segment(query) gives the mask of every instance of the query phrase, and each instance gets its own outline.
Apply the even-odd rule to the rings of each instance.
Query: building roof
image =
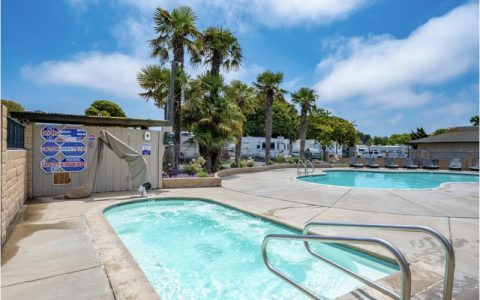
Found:
[[[479,126],[466,126],[464,127],[458,127],[450,129],[449,131],[442,134],[437,135],[411,141],[410,144],[440,143],[479,143]]]
[[[31,112],[10,112],[11,117],[15,118],[22,121],[52,123],[69,124],[78,124],[100,126],[136,127],[139,127],[144,129],[157,126],[167,126],[167,121],[162,120],[140,119],[113,117],[107,117],[91,116],[55,113]]]

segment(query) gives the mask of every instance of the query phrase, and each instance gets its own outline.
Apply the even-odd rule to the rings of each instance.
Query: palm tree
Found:
[[[268,164],[270,160],[270,146],[272,134],[272,125],[273,105],[274,99],[281,98],[286,91],[279,87],[283,80],[283,72],[277,72],[265,71],[257,76],[257,80],[254,84],[257,88],[260,95],[265,101],[265,106],[266,110],[265,115],[265,162]]]
[[[199,52],[197,45],[197,41],[201,35],[195,24],[197,17],[194,11],[189,6],[183,6],[178,8],[173,9],[171,13],[161,8],[157,8],[154,13],[154,29],[158,35],[158,37],[149,41],[152,51],[152,57],[159,57],[162,62],[168,61],[169,57],[169,51],[173,51],[173,56],[174,62],[180,65],[180,72],[183,72],[185,52],[185,50],[193,57],[199,57]],[[173,110],[173,130],[175,134],[174,149],[174,155],[173,168],[178,170],[178,166],[180,151],[181,111],[180,109],[182,96],[182,88],[180,84],[176,84],[174,89]]]
[[[204,60],[204,64],[210,65],[209,75],[220,75],[220,69],[222,68],[226,71],[238,69],[242,60],[242,50],[236,37],[229,30],[218,27],[209,27],[203,32],[202,37],[199,41],[199,44],[198,48],[201,49],[201,55]],[[199,57],[192,57],[198,62],[199,62]]]
[[[189,84],[186,100],[182,108],[183,111],[182,116],[187,129],[193,132],[194,139],[202,150],[202,155],[205,159],[205,165],[210,173],[216,172],[218,163],[219,163],[221,148],[226,141],[233,141],[236,136],[241,132],[243,123],[245,118],[235,103],[225,96],[225,89],[222,76],[206,75],[200,76]]]
[[[314,90],[305,87],[301,87],[296,93],[292,93],[292,101],[300,105],[301,110],[300,117],[300,158],[304,159],[305,143],[307,131],[307,123],[308,115],[312,109],[315,105],[315,102],[318,98],[318,96]]]
[[[163,68],[159,65],[146,65],[137,75],[137,80],[141,88],[146,91],[138,94],[147,100],[153,100],[155,105],[159,108],[163,108],[166,113],[166,104],[169,96],[170,78],[170,70]]]
[[[253,113],[257,101],[254,88],[249,86],[243,82],[239,80],[233,80],[230,85],[226,87],[226,95],[228,99],[236,104],[244,117],[248,114]],[[242,143],[243,129],[243,125],[241,130],[239,131],[236,137],[235,161],[238,167],[240,161],[241,147]]]

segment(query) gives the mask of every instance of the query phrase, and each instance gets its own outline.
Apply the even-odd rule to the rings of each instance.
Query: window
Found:
[[[9,117],[7,119],[7,148],[10,149],[23,149],[24,147],[24,125]]]
[[[70,173],[64,172],[60,172],[58,173],[54,173],[53,180],[53,184],[56,185],[67,185],[71,183]]]

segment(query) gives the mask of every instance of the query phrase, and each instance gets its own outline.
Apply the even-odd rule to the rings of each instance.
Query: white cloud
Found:
[[[105,54],[98,52],[88,52],[75,55],[73,59],[62,61],[48,61],[36,66],[23,66],[21,75],[42,84],[49,84],[90,88],[108,93],[119,97],[130,98],[138,98],[138,94],[140,89],[136,80],[136,74],[141,68],[150,62],[145,59],[119,53]]]
[[[317,66],[318,72],[321,77],[315,85],[322,101],[327,102],[347,100],[352,98],[361,99],[365,104],[382,105],[389,107],[409,107],[423,104],[431,100],[434,96],[427,88],[448,81],[473,69],[478,65],[478,4],[468,4],[457,8],[443,16],[432,19],[418,28],[405,39],[396,39],[390,36],[377,36],[366,38],[352,38],[344,41],[334,54],[321,61]],[[343,42],[340,38],[336,42]]]
[[[403,114],[401,113],[399,113],[395,115],[387,120],[389,124],[394,125],[398,124],[403,118]]]
[[[311,24],[326,24],[346,17],[353,12],[368,4],[368,0],[311,0],[307,1],[303,0],[232,0],[228,1],[220,0],[171,0],[167,1],[149,0],[120,0],[122,3],[134,6],[146,13],[152,13],[155,8],[160,6],[169,9],[184,5],[188,5],[194,9],[200,17],[209,17],[210,22],[213,20],[218,20],[235,30],[242,31],[249,27],[252,21],[275,27],[293,26],[306,23]]]

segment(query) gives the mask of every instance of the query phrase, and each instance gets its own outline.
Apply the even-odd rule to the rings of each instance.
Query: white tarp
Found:
[[[150,186],[150,178],[146,161],[142,154],[132,148],[107,131],[103,129],[98,136],[97,142],[97,146],[94,152],[92,162],[91,162],[87,172],[87,180],[84,185],[77,188],[73,188],[65,194],[65,198],[76,199],[89,197],[93,191],[98,167],[100,165],[103,156],[104,146],[108,147],[111,150],[121,159],[125,160],[127,162],[134,187],[144,187],[148,189]]]

